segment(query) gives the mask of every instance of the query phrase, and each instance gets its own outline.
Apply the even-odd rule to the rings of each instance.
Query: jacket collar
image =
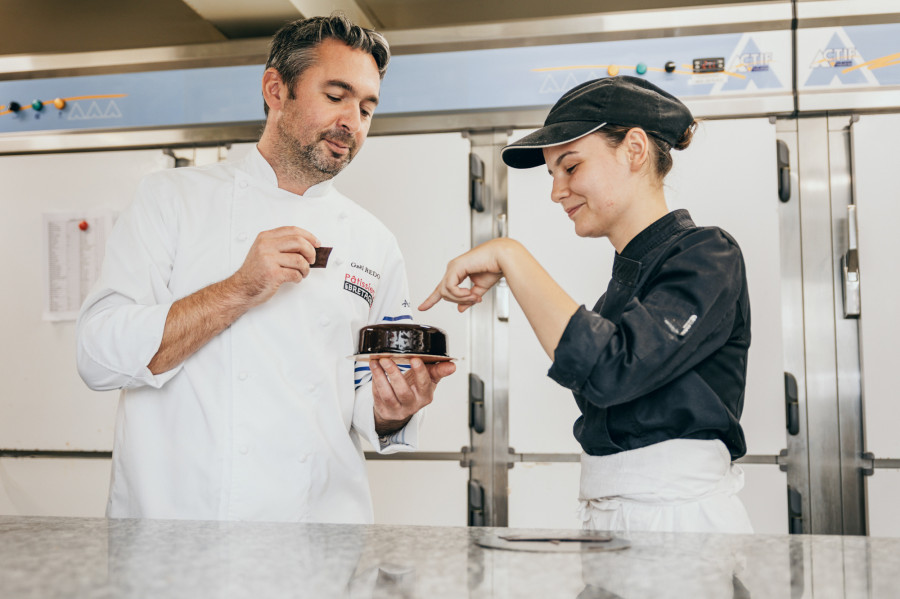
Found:
[[[622,251],[621,256],[633,260],[640,261],[652,250],[679,232],[696,227],[687,210],[683,209],[677,209],[667,214],[651,224],[631,240]]]
[[[270,187],[278,187],[277,176],[273,169],[266,159],[260,153],[257,146],[255,145],[243,161],[243,167],[250,176]],[[317,197],[322,197],[328,194],[332,190],[334,178],[331,178],[318,184],[312,186],[301,196],[306,198]]]
[[[654,249],[677,233],[695,227],[695,226],[687,210],[679,209],[667,214],[648,226],[630,241],[623,250],[621,254],[616,254],[613,265],[613,277],[620,282],[631,287],[636,286],[641,270],[641,260]]]

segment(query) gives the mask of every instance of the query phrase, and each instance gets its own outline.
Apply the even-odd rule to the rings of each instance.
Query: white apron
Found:
[[[743,505],[736,494],[743,486],[743,470],[732,462],[727,448],[721,441],[676,439],[606,456],[590,456],[583,453],[581,459],[580,515],[584,529],[605,530],[626,533],[630,531],[753,533],[752,527]]]

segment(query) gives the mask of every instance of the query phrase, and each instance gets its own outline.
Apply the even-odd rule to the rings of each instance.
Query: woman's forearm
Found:
[[[499,263],[506,281],[548,356],[553,359],[555,350],[569,321],[579,306],[556,282],[527,250],[521,243],[511,239],[505,239],[499,254]]]

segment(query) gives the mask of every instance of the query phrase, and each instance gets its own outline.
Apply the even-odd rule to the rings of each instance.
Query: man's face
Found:
[[[300,171],[309,181],[320,182],[335,176],[353,159],[365,140],[378,99],[380,79],[375,59],[368,53],[350,48],[341,42],[328,38],[317,47],[317,62],[302,73],[295,85],[293,98],[288,97],[283,104],[276,126],[278,151],[286,166]]]

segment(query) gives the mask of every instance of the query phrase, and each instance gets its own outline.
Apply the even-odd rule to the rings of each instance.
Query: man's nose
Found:
[[[359,131],[361,124],[361,116],[359,107],[349,102],[348,105],[341,110],[338,121],[338,125],[349,132],[354,134]]]

